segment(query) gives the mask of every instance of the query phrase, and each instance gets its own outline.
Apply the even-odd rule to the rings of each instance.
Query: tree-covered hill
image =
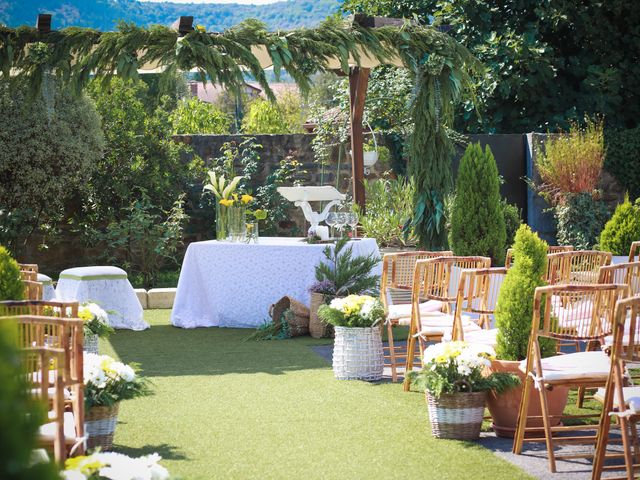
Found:
[[[132,0],[0,0],[0,22],[12,27],[23,25],[34,25],[38,13],[53,13],[53,27],[57,29],[69,26],[91,27],[102,30],[113,30],[118,21],[122,20],[140,25],[160,24],[169,25],[181,15],[194,15],[194,23],[204,25],[209,31],[219,31],[232,26],[247,18],[256,18],[262,20],[272,29],[290,29],[302,26],[313,26],[338,10],[342,0],[291,0],[262,5],[158,3]]]

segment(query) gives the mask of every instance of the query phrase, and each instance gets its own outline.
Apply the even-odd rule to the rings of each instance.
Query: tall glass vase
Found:
[[[246,210],[243,205],[236,205],[226,206],[216,202],[216,239],[219,241],[241,242],[245,240],[246,234],[246,223],[245,225]]]

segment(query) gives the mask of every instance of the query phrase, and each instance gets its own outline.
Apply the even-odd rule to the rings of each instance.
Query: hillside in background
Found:
[[[202,24],[210,31],[220,31],[230,27],[248,18],[256,18],[266,23],[270,29],[291,29],[302,26],[314,26],[336,11],[343,0],[292,0],[263,5],[150,3],[133,0],[0,0],[0,22],[11,27],[22,25],[34,25],[38,13],[53,13],[53,27],[57,29],[72,26],[90,27],[105,31],[114,29],[118,21],[122,20],[140,25],[160,24],[169,25],[181,15],[194,15],[194,24]]]

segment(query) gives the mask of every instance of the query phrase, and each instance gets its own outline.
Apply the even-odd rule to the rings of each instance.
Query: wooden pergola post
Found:
[[[363,127],[362,122],[370,69],[369,68],[353,67],[350,71],[349,77],[350,95],[350,118],[352,173],[352,189],[354,202],[364,210],[365,204],[364,177],[363,146]]]

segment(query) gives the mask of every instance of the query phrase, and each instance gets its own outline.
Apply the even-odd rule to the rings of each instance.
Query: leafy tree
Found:
[[[461,160],[456,181],[456,191],[452,211],[450,238],[450,245],[456,255],[474,255],[491,256],[493,264],[503,264],[506,246],[506,232],[505,221],[499,189],[500,182],[496,162],[488,145],[483,153],[481,145],[477,143],[468,146]]]
[[[257,99],[250,104],[247,114],[243,120],[242,131],[246,134],[281,134],[290,133],[290,127],[280,106],[269,101],[261,99]]]
[[[46,78],[41,94],[33,100],[27,99],[25,91],[21,88],[10,90],[6,82],[0,83],[0,242],[9,246],[12,251],[19,253],[21,247],[29,241],[36,232],[54,233],[53,229],[65,215],[65,206],[72,201],[77,201],[80,191],[85,189],[96,165],[100,160],[104,143],[99,119],[93,102],[85,95],[73,96],[65,89],[58,88],[52,78]]]
[[[505,222],[506,234],[506,245],[509,249],[513,244],[516,232],[522,223],[521,215],[521,211],[516,205],[508,203],[505,198],[502,201],[502,209]]]
[[[194,97],[179,104],[177,108],[170,116],[173,126],[173,133],[178,134],[226,134],[230,133],[230,118],[223,112],[212,104],[202,101]]]
[[[640,114],[640,35],[634,34],[640,21],[640,9],[627,0],[613,0],[606,2],[595,0],[542,2],[535,0],[485,2],[474,0],[345,0],[342,11],[354,11],[383,16],[417,18],[426,23],[449,26],[449,34],[462,43],[488,68],[478,87],[477,99],[482,115],[478,116],[470,102],[457,119],[457,127],[470,132],[484,132],[511,133],[552,130],[559,126],[566,128],[570,119],[581,119],[585,113],[604,113],[613,125],[635,127]]]
[[[498,359],[517,361],[526,358],[532,318],[534,293],[536,288],[544,285],[544,278],[547,260],[547,244],[542,240],[526,225],[522,225],[516,233],[514,245],[514,256],[515,262],[508,272],[501,287],[498,298],[495,315],[498,330],[496,351]],[[545,344],[543,354],[551,351],[551,347]]]

